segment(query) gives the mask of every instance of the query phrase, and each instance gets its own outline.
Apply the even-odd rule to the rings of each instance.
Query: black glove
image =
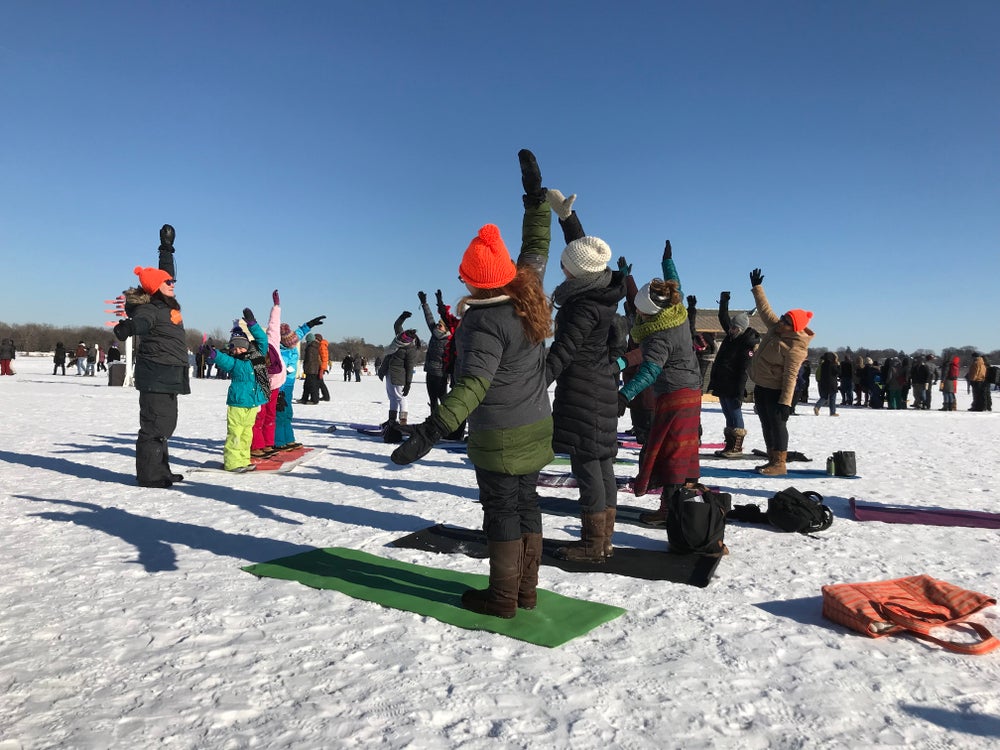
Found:
[[[322,315],[314,318],[306,322],[305,326],[309,328],[313,328],[317,326],[322,324],[326,316]]]
[[[403,311],[403,312],[400,317],[403,320],[407,319],[411,317],[412,317],[412,313],[409,311]]]
[[[786,423],[791,413],[791,406],[783,404],[778,404],[777,409],[777,414],[780,420]]]
[[[622,417],[628,409],[629,401],[620,390],[617,395],[618,403],[618,416]]]
[[[426,293],[422,291],[418,291],[417,295],[421,305],[425,305],[427,302],[427,297]]]
[[[627,263],[625,256],[620,256],[618,260],[618,270],[625,276],[631,275],[632,268],[631,264]]]
[[[672,259],[672,249],[670,241],[666,240],[664,249],[662,259]]]
[[[697,303],[697,299],[695,295],[687,295],[687,301],[688,307],[696,307]]]
[[[284,391],[279,391],[278,396],[276,402],[276,412],[282,412],[286,409],[287,405],[287,401],[286,396]]]
[[[256,322],[255,316],[249,308],[244,308],[242,312],[243,318],[248,326],[255,324]]]
[[[277,306],[280,305],[280,300],[279,293],[277,289],[275,289],[272,294],[273,305]]]
[[[118,322],[113,328],[113,332],[116,338],[120,341],[124,341],[135,332],[132,321],[128,319]]]
[[[414,427],[408,440],[394,450],[391,456],[392,462],[398,465],[407,465],[421,458],[427,454],[438,440],[446,433],[436,416],[432,416],[423,423]]]
[[[761,285],[764,278],[764,276],[760,268],[754,268],[750,273],[750,279],[752,287]]]
[[[720,304],[729,302],[731,295],[729,291],[723,291],[720,295]]]
[[[541,173],[534,155],[530,150],[523,149],[518,152],[518,158],[520,166],[522,183],[524,191],[523,203],[525,208],[537,207],[546,200],[546,192],[542,185]]]
[[[409,383],[405,384],[402,390],[402,394],[405,398],[409,394],[411,385],[412,384]]]
[[[439,288],[435,293],[437,306],[440,308],[443,304],[443,297],[442,292]]]
[[[173,245],[175,237],[175,230],[170,224],[164,224],[161,228],[159,234],[161,246],[169,247],[172,253],[173,251]]]

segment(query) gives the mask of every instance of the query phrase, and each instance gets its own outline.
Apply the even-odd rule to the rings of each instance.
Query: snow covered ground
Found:
[[[418,564],[486,573],[486,561],[386,547],[396,537],[438,522],[476,528],[481,521],[473,472],[463,456],[436,450],[413,467],[394,467],[387,459],[392,447],[331,423],[382,421],[387,410],[383,385],[371,376],[356,384],[328,379],[332,402],[295,407],[297,439],[326,453],[284,475],[193,473],[171,490],[135,487],[133,450],[139,410],[134,389],[108,387],[103,377],[52,376],[49,358],[18,358],[16,377],[0,378],[0,522],[7,567],[0,581],[0,748],[330,748],[334,747],[743,748],[906,747],[980,748],[1000,742],[1000,651],[981,657],[958,656],[907,637],[867,639],[821,618],[820,586],[835,582],[874,580],[926,573],[996,597],[1000,592],[998,531],[856,522],[848,516],[849,496],[880,503],[1000,511],[997,472],[1000,417],[969,411],[963,384],[958,412],[930,412],[844,409],[836,420],[803,407],[790,421],[791,444],[821,468],[833,450],[855,450],[861,479],[745,477],[707,480],[734,494],[734,503],[760,502],[787,486],[818,490],[837,515],[833,527],[815,539],[737,523],[726,529],[730,551],[707,588],[542,567],[540,585],[557,593],[623,606],[628,613],[555,650],[462,628],[295,583],[254,577],[240,567],[317,547],[346,546]],[[174,468],[182,472],[222,453],[227,382],[207,379],[181,400],[180,422],[171,446]],[[616,545],[663,549],[665,533],[620,525]],[[717,404],[704,404],[705,441],[721,441],[723,419]],[[545,515],[545,536],[572,538],[579,528],[573,519]],[[422,382],[411,393],[411,421],[427,416]],[[747,409],[748,449],[762,446],[757,418]],[[976,618],[1000,633],[997,607]],[[621,501],[651,506],[655,499],[622,497]]]

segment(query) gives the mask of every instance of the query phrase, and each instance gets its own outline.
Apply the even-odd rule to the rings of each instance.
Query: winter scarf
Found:
[[[633,340],[638,344],[653,333],[679,326],[685,323],[688,317],[686,308],[681,303],[664,309],[652,318],[644,322],[638,323],[633,327],[630,334]]]
[[[246,355],[253,367],[254,376],[257,384],[265,395],[269,398],[271,390],[270,383],[270,376],[268,372],[267,355],[261,352],[258,346],[257,342],[251,342],[251,346]]]

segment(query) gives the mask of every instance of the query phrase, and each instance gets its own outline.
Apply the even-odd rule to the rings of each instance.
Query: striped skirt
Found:
[[[669,484],[678,485],[689,479],[698,479],[700,475],[699,452],[699,430],[702,393],[696,389],[682,389],[662,395],[657,398],[651,431],[640,457],[639,471],[634,484],[634,495],[640,496]]]

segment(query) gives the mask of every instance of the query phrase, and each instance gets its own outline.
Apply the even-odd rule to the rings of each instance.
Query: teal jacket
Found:
[[[298,365],[300,354],[299,343],[292,347],[287,347],[281,345],[279,351],[285,366],[286,378],[280,389],[290,392],[292,391],[296,381]],[[303,324],[294,331],[298,338],[299,342],[304,341],[305,337],[311,330],[307,325]]]
[[[218,351],[215,362],[218,369],[229,374],[231,378],[227,398],[227,406],[250,408],[263,405],[269,401],[270,393],[262,388],[255,377],[252,364],[248,358],[236,358],[223,351]],[[268,345],[266,332],[258,323],[254,323],[248,327],[259,351],[266,356]]]

